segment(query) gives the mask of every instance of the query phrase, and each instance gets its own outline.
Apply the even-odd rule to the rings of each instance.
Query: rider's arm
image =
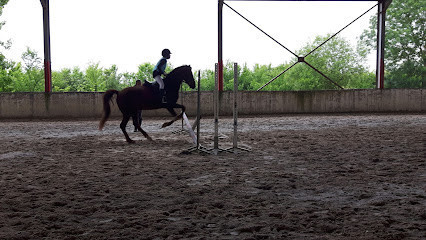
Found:
[[[166,75],[165,71],[162,70],[164,65],[166,65],[166,63],[167,63],[165,59],[162,59],[161,58],[160,63],[158,67],[158,71],[159,69],[160,74],[162,74]]]

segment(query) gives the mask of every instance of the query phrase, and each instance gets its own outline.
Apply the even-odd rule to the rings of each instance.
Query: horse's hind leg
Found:
[[[126,126],[130,118],[130,116],[128,115],[123,115],[123,117],[122,121],[120,125],[120,127],[122,131],[125,136],[127,142],[130,143],[134,143],[134,141],[130,139],[130,138],[127,132],[126,131]]]
[[[132,117],[133,121],[133,124],[138,130],[139,131],[144,135],[144,137],[151,141],[152,141],[152,139],[141,127],[141,123],[142,119],[139,120],[137,116],[135,115],[136,116]]]

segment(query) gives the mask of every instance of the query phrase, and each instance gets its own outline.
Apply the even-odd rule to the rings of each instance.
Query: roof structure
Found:
[[[218,69],[217,68],[218,76],[218,84],[216,87],[219,91],[223,91],[223,52],[222,29],[223,19],[222,21],[223,10],[223,6],[227,6],[229,8],[271,39],[291,53],[297,57],[299,60],[259,89],[258,91],[279,77],[299,62],[306,64],[320,74],[325,78],[341,89],[343,88],[309,63],[305,61],[305,57],[310,54],[350,25],[372,9],[372,7],[356,19],[347,25],[323,43],[306,55],[304,56],[299,56],[280,43],[234,9],[224,2],[233,1],[310,1],[314,2],[325,1],[365,1],[378,2],[373,8],[377,6],[378,7],[377,36],[377,47],[376,82],[376,88],[384,88],[384,50],[385,28],[385,20],[386,10],[393,0],[218,0],[218,63],[217,61]]]
[[[386,10],[392,1],[393,0],[218,0],[218,62],[219,70],[218,68],[219,80],[219,90],[223,91],[223,71],[222,48],[222,10],[225,1],[304,1],[308,2],[331,1],[366,1],[377,2],[378,10],[378,23],[377,28],[378,32],[377,45],[377,63],[376,72],[377,88],[383,88],[384,84],[384,53],[385,21]],[[45,92],[51,92],[52,88],[51,73],[51,63],[50,40],[50,30],[49,7],[49,0],[40,0],[43,10],[44,45],[44,54]],[[304,62],[304,58],[299,56],[299,62]]]
[[[228,1],[381,1],[379,0],[225,0]]]

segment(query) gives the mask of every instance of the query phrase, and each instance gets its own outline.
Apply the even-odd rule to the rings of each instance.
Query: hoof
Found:
[[[126,141],[130,144],[134,144],[136,142],[133,140],[128,140]]]

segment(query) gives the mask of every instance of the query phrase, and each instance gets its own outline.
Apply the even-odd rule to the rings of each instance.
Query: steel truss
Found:
[[[378,10],[377,33],[377,54],[376,77],[376,88],[384,88],[384,54],[385,32],[385,28],[386,10],[393,0],[352,0],[355,1],[377,1]],[[43,10],[43,20],[44,42],[44,62],[45,84],[45,92],[52,92],[51,65],[50,31],[49,0],[40,0]],[[223,73],[222,30],[222,17],[223,5],[225,5],[234,11],[228,4],[224,3],[225,0],[218,0],[218,76],[219,80],[218,87],[219,91],[223,91]],[[294,55],[298,58],[298,61],[275,78],[270,81],[270,83],[287,71],[296,64],[302,61],[337,86],[343,88],[330,79],[324,74],[305,61],[305,57],[310,54],[318,48],[322,46],[325,42],[303,57],[297,55],[281,44],[265,32],[249,21],[254,26]],[[330,38],[330,39],[339,33],[348,26],[364,15],[365,13],[356,19]],[[260,1],[258,0],[227,0],[230,1]],[[265,1],[292,1],[290,0],[262,0]],[[295,1],[310,1],[308,0],[292,0]],[[312,1],[326,1],[324,0],[309,0]],[[342,0],[327,0],[330,1],[344,1]],[[237,12],[237,14],[241,16],[248,21],[247,19]]]
[[[303,62],[332,83],[341,89],[344,88],[328,77],[323,73],[306,61],[305,58],[311,54],[337,35],[377,6],[378,6],[378,21],[377,53],[376,80],[376,88],[384,88],[384,54],[385,22],[385,15],[387,7],[389,6],[392,0],[376,0],[378,3],[366,11],[355,19],[314,49],[304,56],[300,56],[296,54],[260,28],[222,0],[218,0],[218,56],[219,90],[223,91],[223,61],[222,24],[223,22],[222,17],[223,5],[227,6],[231,10],[241,17],[257,29],[296,57],[297,61],[278,75],[272,79],[256,91],[259,91],[274,81],[297,64]],[[255,0],[228,0],[231,1],[257,1]],[[281,1],[279,0],[263,0],[266,1]],[[360,1],[374,1],[372,0],[357,0]],[[313,1],[325,1],[323,0],[310,0]],[[343,0],[334,0],[338,2]],[[305,0],[297,0],[301,2]],[[283,1],[290,1],[288,0],[280,0]]]

